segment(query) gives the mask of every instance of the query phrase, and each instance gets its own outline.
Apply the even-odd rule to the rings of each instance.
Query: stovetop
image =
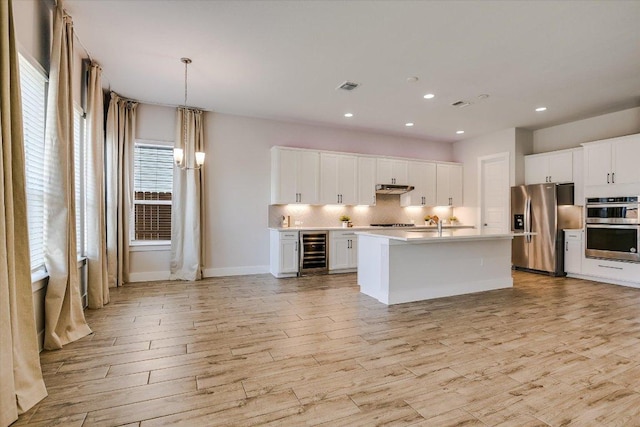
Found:
[[[384,224],[370,224],[370,226],[379,227],[414,227],[415,225],[416,224],[408,223],[388,223]]]

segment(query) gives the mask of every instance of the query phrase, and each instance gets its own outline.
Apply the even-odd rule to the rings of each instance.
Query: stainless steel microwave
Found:
[[[586,223],[597,224],[595,223],[610,224],[639,224],[639,218],[638,216],[640,204],[636,195],[631,197],[588,198],[586,202]]]

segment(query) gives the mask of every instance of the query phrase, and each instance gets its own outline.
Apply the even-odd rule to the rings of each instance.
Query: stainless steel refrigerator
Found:
[[[562,184],[548,183],[541,184],[517,186],[511,188],[511,204],[512,232],[518,232],[533,233],[516,237],[512,241],[512,263],[514,268],[546,273],[557,276],[564,274],[563,239],[563,229],[582,228],[581,218],[582,208],[574,205],[574,184]]]

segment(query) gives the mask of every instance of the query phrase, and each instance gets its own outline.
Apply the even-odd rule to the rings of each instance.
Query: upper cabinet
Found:
[[[408,182],[408,161],[404,160],[381,158],[377,158],[377,184],[415,185]]]
[[[316,151],[292,149],[277,147],[272,147],[271,152],[271,204],[317,204],[319,200],[320,154]]]
[[[574,199],[576,205],[583,205],[584,200],[583,165],[583,157],[582,148],[571,149],[525,156],[525,185],[545,183],[574,183]]]
[[[640,134],[626,136],[584,144],[585,182],[586,187],[599,186],[608,186],[606,187],[640,184],[640,169],[639,165],[640,153]],[[628,190],[638,192],[637,188],[631,188]]]
[[[375,187],[377,183],[376,166],[376,157],[358,157],[358,196],[357,205],[376,205],[376,196]]]
[[[393,159],[364,155],[283,147],[271,147],[271,204],[376,205],[376,184],[414,185],[414,190],[401,195],[400,200],[402,206],[462,206],[462,164],[406,159]]]
[[[336,204],[353,205],[358,204],[358,157],[351,155],[346,155],[322,152],[320,155],[320,204]]]
[[[573,159],[573,150],[562,150],[562,151],[525,156],[525,184],[552,183],[565,183],[574,182]]]
[[[436,206],[436,164],[428,162],[408,161],[408,183],[416,188],[413,190],[401,195],[400,200],[402,206]]]
[[[436,164],[436,182],[437,186],[436,191],[436,206],[462,206],[463,170],[462,165],[450,164]]]

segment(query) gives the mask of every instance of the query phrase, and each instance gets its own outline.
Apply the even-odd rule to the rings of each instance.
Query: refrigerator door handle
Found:
[[[524,222],[525,220],[525,233],[531,233],[531,198],[527,196],[525,203]],[[526,243],[530,243],[532,239],[530,234],[526,234]]]

